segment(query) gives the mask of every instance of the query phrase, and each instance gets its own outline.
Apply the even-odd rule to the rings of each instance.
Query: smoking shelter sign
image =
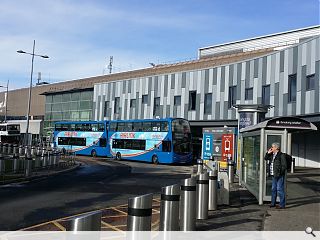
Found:
[[[239,130],[241,130],[243,128],[254,125],[254,113],[252,112],[240,112],[239,115],[240,119],[239,120]]]

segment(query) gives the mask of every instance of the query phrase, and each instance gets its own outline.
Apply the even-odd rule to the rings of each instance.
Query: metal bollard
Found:
[[[3,144],[4,143],[0,142],[0,153],[3,153]]]
[[[25,159],[26,164],[25,165],[25,177],[27,177],[31,176],[32,170],[32,157],[30,152],[27,152]]]
[[[217,210],[217,204],[218,198],[217,200],[218,194],[218,182],[217,180],[218,174],[217,170],[214,170],[209,172],[209,191],[208,206],[208,210]]]
[[[292,158],[291,171],[291,173],[294,173],[295,171],[295,158]]]
[[[197,174],[198,174],[202,173],[203,169],[203,160],[202,159],[198,159],[197,162]]]
[[[47,166],[47,152],[45,148],[43,148],[41,154],[42,166],[45,167]]]
[[[194,177],[190,177],[192,178],[185,179],[181,181],[181,189],[180,196],[181,194],[180,211],[180,230],[183,231],[194,231],[196,226],[196,210],[195,206],[196,202],[196,178]]]
[[[8,144],[7,153],[8,155],[12,155],[13,153],[13,145],[12,144]]]
[[[48,153],[48,165],[51,166],[53,165],[54,157],[52,150],[49,150]]]
[[[208,209],[209,181],[209,175],[206,171],[206,173],[203,173],[197,176],[197,182],[196,180],[197,186],[197,192],[196,190],[197,196],[196,203],[197,215],[197,219],[208,219]]]
[[[17,155],[15,156],[19,155],[19,148],[17,144],[14,144],[13,147],[13,155]]]
[[[234,162],[232,161],[228,161],[228,173],[229,183],[233,183],[234,181]]]
[[[7,155],[8,145],[9,144],[5,143],[3,145],[3,149],[2,153],[5,155]]]
[[[0,173],[4,172],[5,170],[5,162],[2,154],[0,154]]]
[[[36,150],[35,146],[32,146],[31,149],[31,154],[33,157],[36,156]]]
[[[71,219],[69,226],[67,226],[66,230],[69,231],[73,231],[73,233],[76,233],[80,231],[101,231],[101,224],[102,212],[100,211],[94,211],[96,212],[92,212],[81,215]]]
[[[13,172],[16,173],[19,171],[19,157],[17,153],[14,153],[13,156]]]
[[[127,231],[150,231],[151,229],[152,206],[152,204],[153,194],[147,194],[145,195],[139,196],[131,198],[128,199],[128,207],[127,226]]]
[[[19,148],[19,156],[22,157],[25,153],[25,151],[23,150],[25,150],[23,145],[20,145]]]
[[[160,215],[160,223],[159,230],[162,231],[179,231],[179,211],[180,189],[180,185],[176,184],[175,185],[167,186],[162,188],[161,196]]]

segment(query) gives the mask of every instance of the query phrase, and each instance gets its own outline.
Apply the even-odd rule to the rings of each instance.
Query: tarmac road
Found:
[[[129,162],[118,162],[101,159],[97,161],[90,158],[82,157],[81,162],[85,163],[77,170],[70,172],[64,173],[41,180],[18,184],[14,184],[0,187],[0,231],[16,230],[40,223],[75,214],[87,211],[103,208],[114,205],[127,203],[128,196],[129,197],[147,193],[159,193],[162,187],[168,185],[177,183],[183,178],[187,177],[190,167],[186,166],[179,166],[155,165],[143,163]]]

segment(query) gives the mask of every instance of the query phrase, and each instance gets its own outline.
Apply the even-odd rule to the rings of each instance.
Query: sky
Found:
[[[34,85],[41,71],[42,81],[52,83],[108,74],[109,57],[113,55],[113,73],[151,67],[149,63],[170,63],[184,61],[197,58],[199,48],[223,43],[311,26],[319,25],[320,0],[208,0],[107,0],[0,0],[0,85],[5,85],[9,79],[9,90],[30,86],[31,56],[17,53],[17,49],[32,53],[33,40],[36,41],[35,53],[41,55],[48,55],[49,59],[34,57]]]

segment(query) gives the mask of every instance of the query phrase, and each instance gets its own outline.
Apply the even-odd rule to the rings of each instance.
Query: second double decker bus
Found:
[[[110,121],[108,134],[109,138],[110,154],[118,160],[123,159],[130,160],[143,161],[156,163],[190,163],[192,160],[192,153],[191,134],[189,122],[187,120],[180,118],[167,118],[163,119],[128,120]]]

